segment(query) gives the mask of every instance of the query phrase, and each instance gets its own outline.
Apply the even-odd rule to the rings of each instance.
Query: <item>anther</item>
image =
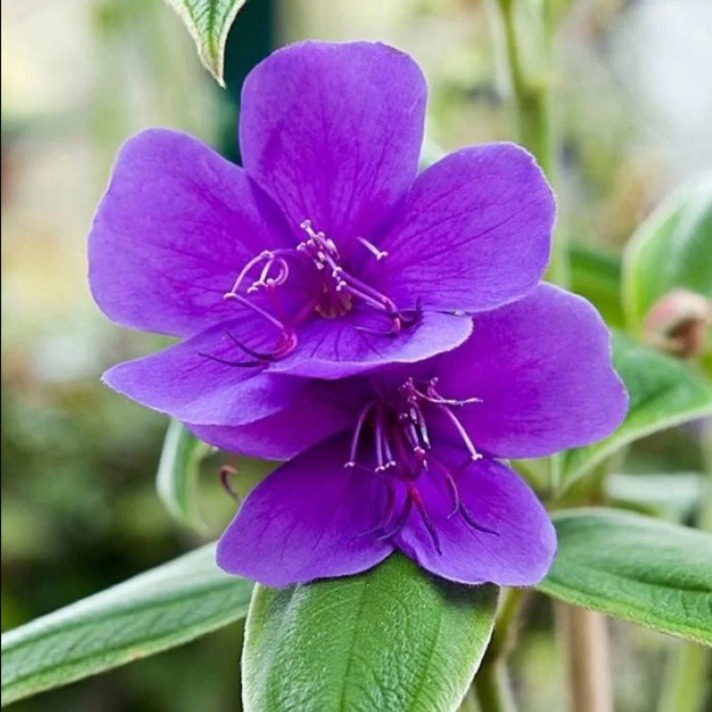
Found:
[[[370,252],[374,255],[377,261],[379,261],[388,257],[388,252],[381,250],[368,240],[362,237],[356,237],[357,241],[362,245]]]

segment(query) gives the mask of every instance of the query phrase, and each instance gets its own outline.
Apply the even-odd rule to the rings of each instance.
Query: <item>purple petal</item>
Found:
[[[548,262],[555,211],[554,197],[542,172],[528,152],[513,144],[499,143],[463,149],[447,156],[420,175],[413,186],[395,222],[384,236],[377,239],[379,248],[390,253],[381,263],[381,273],[372,265],[374,286],[390,296],[402,309],[411,306],[420,298],[425,308],[455,309],[469,311],[488,310],[523,296],[539,282]]]
[[[375,478],[343,466],[348,452],[348,440],[337,438],[313,448],[272,473],[252,491],[219,541],[217,555],[218,566],[229,572],[275,587],[306,582],[319,578],[354,574],[376,565],[394,551],[391,543],[374,541],[373,537],[361,535],[370,528],[382,494],[376,487]]]
[[[545,509],[524,481],[508,468],[493,460],[484,459],[469,464],[456,478],[461,503],[478,529],[468,524],[462,512],[451,516],[454,503],[443,478],[432,469],[417,481],[417,487],[432,525],[437,535],[440,554],[415,507],[411,511],[406,525],[398,537],[397,545],[420,565],[435,574],[454,581],[471,584],[489,582],[506,586],[528,586],[539,582],[549,570],[556,548],[555,531]]]
[[[594,308],[584,299],[549,285],[542,285],[524,299],[493,312],[476,317],[472,338],[457,351],[444,355],[438,366],[439,392],[447,397],[478,397],[483,402],[459,408],[456,415],[468,430],[477,448],[499,457],[541,457],[572,447],[586,445],[609,435],[623,420],[627,406],[626,392],[611,363],[609,331]]]
[[[241,425],[266,417],[289,405],[303,387],[302,381],[266,374],[264,367],[237,367],[218,362],[215,358],[239,362],[250,359],[237,349],[231,336],[245,341],[251,330],[251,319],[241,322],[227,322],[214,327],[188,340],[155,354],[117,365],[105,373],[103,379],[111,388],[143,405],[188,423],[203,425]]]
[[[255,422],[240,426],[211,426],[187,424],[188,428],[201,440],[227,451],[249,456],[275,460],[291,458],[319,442],[352,426],[358,406],[348,407],[353,398],[344,386],[344,382],[337,383],[336,393],[325,392],[334,389],[330,383],[328,388],[315,388],[311,381],[296,398],[293,405]]]
[[[304,42],[275,52],[252,71],[243,85],[240,141],[246,170],[282,208],[295,232],[305,219],[340,243],[356,236],[368,236],[415,179],[423,134],[426,87],[420,68],[406,55],[386,45],[362,42],[346,44]]]
[[[150,130],[130,139],[121,150],[107,191],[96,214],[89,242],[89,275],[94,298],[109,318],[127,327],[180,336],[188,336],[234,314],[234,306],[223,299],[244,264],[266,247],[278,247],[291,237],[268,200],[250,181],[243,170],[225,160],[209,148],[189,136],[165,130]]]
[[[405,328],[397,335],[376,334],[359,330],[367,322],[367,328],[383,332],[388,330],[388,321],[382,316],[375,316],[371,321],[359,323],[352,319],[344,318],[332,320],[315,319],[299,331],[299,345],[291,355],[275,363],[270,370],[303,376],[333,379],[364,372],[385,364],[402,364],[416,362],[454,348],[463,343],[472,331],[471,318],[427,311],[417,325]]]

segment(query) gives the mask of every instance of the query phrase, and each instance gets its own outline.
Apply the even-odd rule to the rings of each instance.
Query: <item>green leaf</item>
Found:
[[[712,173],[677,192],[646,220],[635,233],[628,244],[624,255],[623,270],[623,297],[625,309],[631,327],[637,330],[649,309],[664,295],[676,288],[684,288],[712,299]]]
[[[622,328],[626,325],[620,298],[621,282],[621,264],[619,259],[612,255],[596,251],[581,245],[573,244],[570,249],[570,274],[572,291],[585,297],[594,304],[610,327]]]
[[[627,444],[658,431],[712,414],[712,387],[706,380],[680,361],[642,346],[619,334],[614,334],[613,345],[613,360],[615,368],[625,384],[630,400],[628,413],[623,424],[612,436],[594,445],[568,451],[562,455],[562,481],[565,487],[589,472],[604,459]],[[606,408],[606,403],[602,402],[599,407]]]
[[[203,530],[205,525],[200,516],[197,501],[197,489],[200,462],[213,448],[194,437],[180,422],[173,420],[169,425],[165,438],[157,471],[156,486],[159,496],[169,513],[180,523],[198,530]]]
[[[210,545],[74,604],[31,622],[2,636],[2,705],[101,672],[182,644],[246,616],[252,583],[222,573],[214,563],[214,546]]]
[[[395,554],[377,567],[361,575],[277,590],[257,586],[248,618],[243,659],[243,691],[246,710],[333,712],[344,710],[387,710],[391,712],[449,712],[457,707],[478,667],[492,633],[498,591],[492,586],[467,587],[432,578],[401,554]]]
[[[224,86],[223,69],[225,46],[230,28],[233,23],[238,12],[244,5],[246,0],[165,0],[178,13],[188,30],[196,45],[200,59],[204,65],[221,86]]]
[[[640,507],[641,511],[668,518],[678,522],[684,521],[696,512],[703,501],[711,484],[708,477],[704,474],[691,472],[679,472],[671,474],[614,474],[607,477],[605,483],[606,494],[611,499],[631,505]]]
[[[558,552],[549,576],[537,587],[540,591],[568,603],[599,611],[660,631],[710,645],[712,641],[712,535],[692,529],[635,514],[603,509],[581,509],[558,513],[554,518],[558,536]]]

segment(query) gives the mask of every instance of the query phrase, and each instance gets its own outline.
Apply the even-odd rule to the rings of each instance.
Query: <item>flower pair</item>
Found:
[[[276,52],[252,71],[243,86],[240,140],[245,167],[234,166],[191,137],[166,131],[146,131],[124,145],[90,237],[90,280],[97,303],[110,318],[124,326],[173,335],[182,340],[165,351],[111,368],[104,380],[117,391],[182,421],[203,440],[231,451],[264,458],[289,459],[251,493],[219,543],[218,562],[226,570],[277,586],[369,569],[397,547],[439,576],[468,583],[532,584],[545,575],[555,551],[554,531],[538,499],[501,459],[543,456],[602,438],[619,424],[625,409],[625,392],[611,367],[607,329],[585,300],[539,283],[548,259],[555,208],[552,193],[531,156],[511,143],[460,149],[417,176],[426,98],[423,75],[409,57],[384,45],[305,43]]]

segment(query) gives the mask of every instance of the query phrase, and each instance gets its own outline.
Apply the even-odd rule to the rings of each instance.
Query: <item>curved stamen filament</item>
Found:
[[[377,541],[383,541],[391,538],[397,535],[404,527],[410,515],[412,509],[413,503],[411,496],[407,496],[405,500],[403,508],[400,515],[394,525],[390,530],[386,531],[377,538]]]
[[[270,251],[263,251],[260,254],[248,261],[238,275],[231,289],[225,293],[224,298],[231,298],[236,295],[243,281],[252,268],[264,261],[273,259],[275,255]]]
[[[431,538],[434,546],[438,554],[442,555],[442,551],[437,531],[429,515],[419,492],[414,485],[411,485],[408,490],[408,496],[412,499],[415,506],[427,531]]]
[[[473,461],[479,460],[483,457],[475,448],[465,428],[459,420],[448,407],[439,404],[435,404],[435,407],[446,416],[458,432]]]
[[[384,295],[357,278],[342,270],[339,274],[341,280],[347,284],[350,289],[356,290],[361,294],[369,296],[378,307],[388,312],[389,314],[394,316],[398,314],[397,308],[394,302]]]
[[[461,504],[460,499],[459,492],[453,473],[438,459],[431,455],[429,458],[431,463],[437,470],[443,474],[452,502],[452,511],[447,515],[447,519],[451,518],[459,512]]]
[[[442,397],[435,388],[439,380],[438,377],[433,377],[429,382],[426,390],[426,394],[422,394],[422,397],[432,402],[455,407],[459,407],[471,404],[481,403],[483,401],[476,397],[472,397],[464,399],[450,399]]]
[[[247,290],[248,295],[249,294],[258,292],[261,288],[279,286],[285,283],[289,275],[289,266],[284,258],[276,256],[271,256],[263,268],[259,278]],[[276,263],[279,270],[276,275],[272,276],[270,274],[272,267]]]
[[[373,409],[379,406],[379,402],[374,400],[366,404],[360,411],[352,437],[348,461],[344,465],[344,467],[354,467],[356,464],[356,458],[362,431],[367,418]]]
[[[356,240],[375,256],[376,260],[379,261],[388,257],[388,251],[382,251],[371,242],[365,238],[361,237],[357,237]]]
[[[395,494],[393,490],[393,486],[389,480],[385,480],[386,486],[386,503],[384,507],[384,514],[380,521],[374,526],[368,530],[357,535],[357,536],[361,537],[384,531],[392,517],[394,512],[396,499]]]
[[[283,323],[268,312],[257,305],[252,301],[236,293],[227,293],[224,298],[237,301],[247,307],[251,309],[256,313],[266,319],[282,332],[287,331],[286,327]]]

